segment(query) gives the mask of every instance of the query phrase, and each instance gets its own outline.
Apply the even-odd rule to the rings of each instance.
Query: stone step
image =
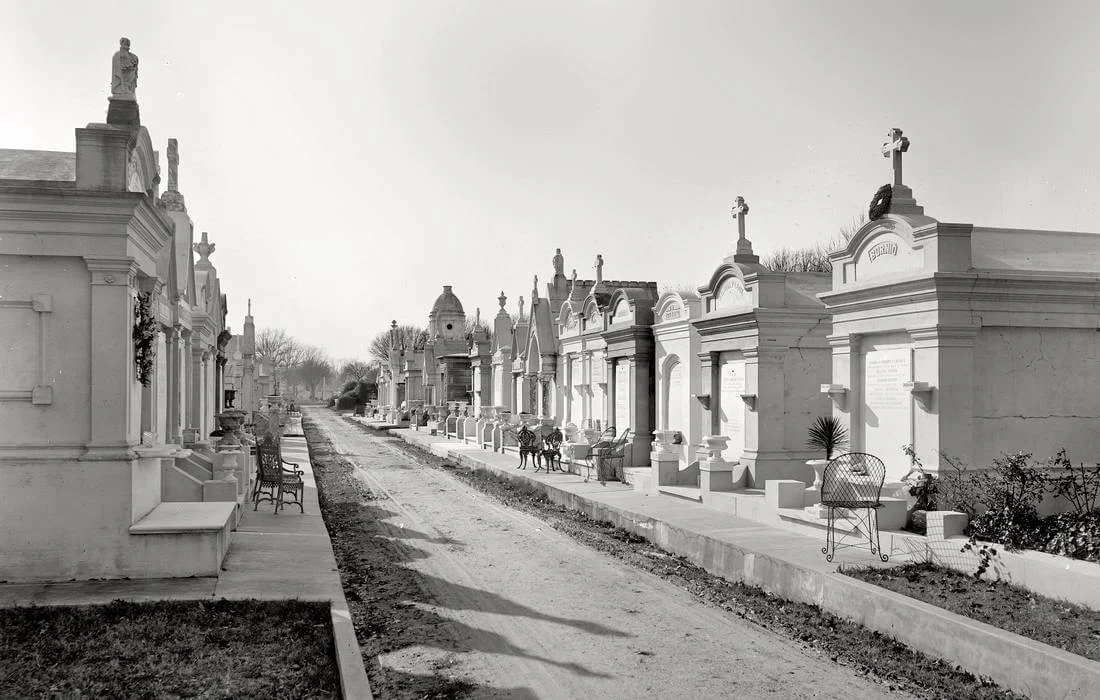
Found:
[[[673,485],[663,485],[658,487],[659,493],[670,496],[698,502],[702,502],[702,496],[701,489],[697,487]]]
[[[218,576],[222,562],[229,547],[231,530],[236,522],[238,503],[233,501],[200,503],[191,502],[173,503],[162,503],[130,526],[131,544],[135,551],[135,560],[142,563],[142,578],[201,576]]]

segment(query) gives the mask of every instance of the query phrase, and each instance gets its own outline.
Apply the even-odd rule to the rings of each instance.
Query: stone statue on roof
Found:
[[[111,91],[112,97],[119,99],[136,100],[136,90],[139,58],[130,51],[130,39],[123,37],[120,41],[120,48],[114,55],[112,59],[112,76]]]
[[[564,259],[561,252],[561,248],[557,248],[552,260],[555,273],[555,276],[564,275]]]

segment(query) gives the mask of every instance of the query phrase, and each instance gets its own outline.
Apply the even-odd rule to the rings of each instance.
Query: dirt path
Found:
[[[356,503],[330,504],[344,509],[354,525],[374,534],[355,555],[396,557],[403,561],[399,575],[373,580],[349,581],[363,591],[348,597],[354,611],[357,598],[398,597],[392,627],[414,632],[413,638],[380,647],[371,683],[379,697],[528,697],[551,698],[720,697],[845,698],[898,697],[850,670],[799,649],[794,643],[725,612],[702,605],[681,589],[581,545],[533,517],[501,505],[442,472],[417,463],[384,439],[366,434],[328,411],[313,409],[310,414],[370,494]],[[454,682],[447,688],[429,689],[417,680],[442,676]],[[381,638],[388,621],[373,620]]]

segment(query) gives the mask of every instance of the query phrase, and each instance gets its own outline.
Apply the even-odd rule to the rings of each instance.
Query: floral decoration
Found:
[[[876,220],[888,212],[892,199],[892,185],[886,184],[877,190],[869,206],[868,219],[872,221]]]
[[[152,377],[154,360],[156,354],[157,322],[151,310],[152,293],[139,293],[136,300],[135,315],[135,320],[132,332],[135,351],[135,361],[138,381],[144,386],[149,386]]]

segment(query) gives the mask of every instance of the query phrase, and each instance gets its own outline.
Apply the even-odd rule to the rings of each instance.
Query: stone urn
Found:
[[[827,459],[814,459],[806,461],[806,464],[812,468],[814,475],[814,480],[810,487],[812,489],[820,491],[822,484],[824,471],[829,462]]]
[[[677,455],[678,451],[676,447],[676,438],[679,431],[671,430],[655,431],[655,440],[654,451],[663,455]]]
[[[241,435],[242,422],[246,412],[236,409],[230,409],[214,415],[218,422],[218,428],[222,435],[217,447],[218,452],[239,450],[242,444]]]
[[[728,436],[718,435],[704,436],[703,438],[705,449],[708,455],[708,459],[718,461],[722,461],[722,454],[727,447],[730,439]]]

